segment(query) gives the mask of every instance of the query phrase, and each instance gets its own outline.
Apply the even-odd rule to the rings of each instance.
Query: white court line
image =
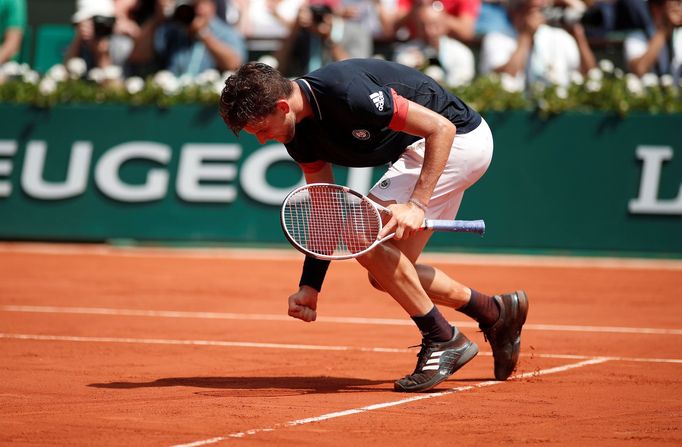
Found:
[[[133,247],[123,247],[100,244],[29,243],[17,242],[0,242],[0,253],[19,253],[57,255],[88,255],[145,258],[225,259],[295,261],[300,262],[303,255],[292,249],[222,248]],[[621,258],[603,257],[533,255],[426,252],[420,259],[429,262],[461,265],[545,267],[666,270],[682,270],[682,259]]]
[[[0,307],[0,311],[11,312],[42,313],[72,314],[149,317],[172,318],[216,319],[233,320],[298,322],[287,315],[275,314],[256,314],[212,312],[198,312],[111,308],[54,306],[32,306],[4,305]],[[650,328],[599,326],[536,324],[524,324],[524,330],[579,332],[615,333],[634,334],[675,335],[682,335],[682,329]],[[377,318],[320,316],[316,321],[328,323],[380,325],[413,326],[413,322],[406,319],[393,319]],[[469,328],[478,328],[478,323],[458,321],[453,323],[456,327]]]
[[[214,444],[234,438],[241,438],[265,432],[270,432],[280,429],[328,420],[352,415],[406,404],[422,400],[438,398],[460,392],[507,383],[508,381],[534,377],[562,372],[586,366],[604,363],[610,360],[606,358],[598,357],[576,363],[515,375],[510,378],[507,382],[493,381],[480,382],[476,384],[453,388],[445,391],[426,394],[421,394],[408,398],[395,401],[380,403],[352,409],[330,413],[314,417],[294,420],[264,428],[253,429],[183,444],[174,445],[173,447],[197,447]]]
[[[268,349],[283,349],[317,351],[341,351],[387,353],[400,353],[413,352],[408,349],[402,348],[368,347],[360,347],[333,345],[316,345],[246,342],[238,342],[215,340],[188,340],[106,337],[29,334],[22,334],[0,333],[0,339],[29,340],[38,341],[77,342],[104,343],[122,343],[160,345],[182,345]],[[682,359],[620,357],[598,356],[607,360],[658,363],[682,364]],[[520,354],[525,357],[532,357],[559,359],[570,359],[574,360],[595,358],[595,356],[532,353]],[[478,355],[492,356],[490,352],[482,352]]]

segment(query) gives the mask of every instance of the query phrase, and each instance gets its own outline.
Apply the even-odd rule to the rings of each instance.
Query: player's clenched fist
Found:
[[[316,309],[318,294],[317,290],[304,285],[295,293],[290,296],[288,300],[289,308],[288,312],[289,316],[300,319],[307,322],[315,321],[317,316]]]

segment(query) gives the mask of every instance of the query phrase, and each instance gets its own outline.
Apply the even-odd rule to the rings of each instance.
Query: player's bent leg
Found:
[[[456,281],[440,270],[429,265],[423,264],[416,264],[415,267],[418,273],[422,285],[431,299],[436,304],[446,306],[455,309],[457,309],[467,304],[471,295],[471,289]]]
[[[440,342],[435,342],[426,338],[423,338],[417,364],[413,373],[402,378],[394,383],[394,390],[401,392],[420,392],[429,390],[445,380],[475,357],[478,352],[478,347],[456,328],[453,327],[453,334],[451,340]]]
[[[386,292],[385,291],[381,285],[379,283],[372,275],[369,271],[368,274],[368,279],[371,286],[376,289],[382,292]]]
[[[377,246],[365,254],[357,258],[358,262],[368,271],[378,284],[400,304],[410,316],[416,316],[425,315],[434,306],[422,287],[415,269],[410,261],[390,240]]]
[[[500,309],[500,316],[494,324],[488,327],[479,325],[486,339],[490,344],[493,352],[494,362],[494,372],[496,380],[506,380],[514,371],[517,365],[520,351],[521,335],[522,328],[526,320],[529,306],[527,294],[522,289],[512,293],[497,295],[493,297]]]

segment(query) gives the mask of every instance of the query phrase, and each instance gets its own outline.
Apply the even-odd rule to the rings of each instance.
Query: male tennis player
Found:
[[[471,360],[478,352],[477,346],[446,320],[434,303],[452,307],[476,320],[493,349],[495,379],[506,380],[516,367],[520,348],[520,334],[527,315],[528,301],[525,292],[488,296],[460,284],[436,268],[416,262],[432,233],[428,231],[417,232],[425,219],[455,219],[464,191],[485,173],[492,158],[493,140],[489,127],[479,114],[432,79],[417,71],[396,63],[372,59],[353,59],[330,64],[294,81],[283,78],[278,71],[262,63],[248,63],[227,79],[221,95],[220,113],[229,128],[236,134],[243,130],[256,136],[261,144],[273,140],[283,143],[294,160],[300,164],[308,183],[333,182],[331,163],[352,167],[390,165],[386,173],[370,191],[369,198],[388,207],[392,213],[380,236],[395,232],[395,238],[356,258],[368,271],[373,286],[390,294],[412,318],[422,333],[422,346],[414,372],[395,382],[395,391],[420,392],[433,388]],[[306,257],[298,291],[289,297],[289,315],[304,321],[315,321],[318,296],[329,262]]]

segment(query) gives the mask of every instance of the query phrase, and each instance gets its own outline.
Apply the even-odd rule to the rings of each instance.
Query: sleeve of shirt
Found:
[[[346,93],[346,101],[351,114],[350,119],[363,126],[370,127],[387,128],[393,118],[395,110],[394,98],[392,93],[393,89],[375,84],[368,81],[354,84]]]
[[[27,24],[27,18],[26,3],[23,1],[17,0],[13,0],[9,2],[9,10],[7,14],[6,21],[6,28],[18,28],[25,29]]]
[[[481,0],[463,0],[455,3],[456,6],[452,10],[448,10],[449,13],[455,16],[459,16],[466,15],[476,18],[479,16],[481,7]]]

